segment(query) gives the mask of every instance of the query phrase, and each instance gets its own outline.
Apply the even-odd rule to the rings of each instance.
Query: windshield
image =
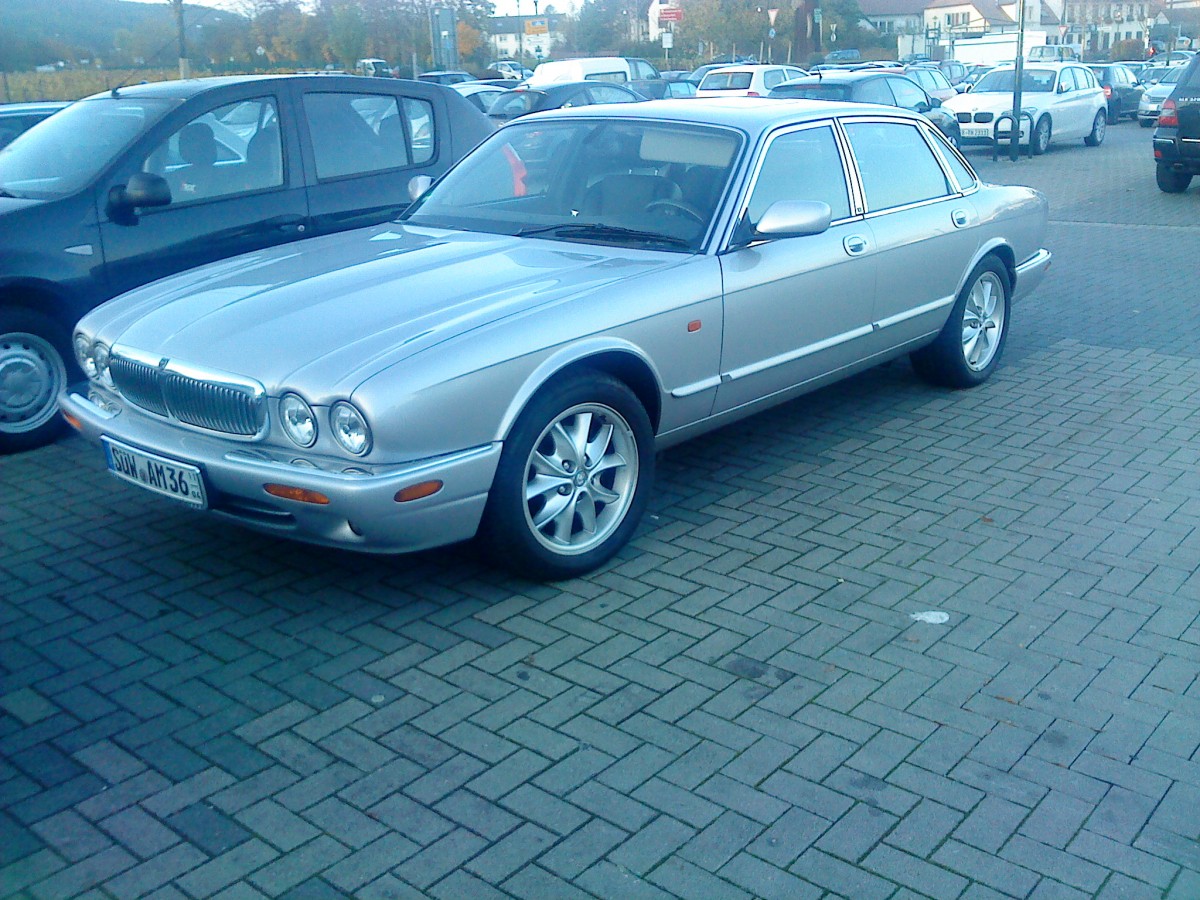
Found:
[[[850,90],[849,85],[826,83],[808,85],[782,85],[772,90],[769,96],[773,97],[822,100],[849,100]]]
[[[1015,69],[991,70],[980,79],[971,93],[1002,92],[1012,93],[1015,86]],[[1023,93],[1052,93],[1055,88],[1055,71],[1051,69],[1026,68],[1023,73],[1021,89]]]
[[[171,107],[172,101],[104,97],[75,103],[27,132],[0,152],[0,187],[9,195],[37,199],[52,199],[70,194],[89,182],[113,160],[115,156],[155,122]]]
[[[745,72],[728,72],[716,71],[705,75],[700,85],[700,90],[744,90],[750,87],[753,73]]]
[[[503,128],[473,152],[402,217],[413,224],[498,234],[537,235],[553,239],[694,252],[701,248],[742,143],[740,134],[726,129],[642,120],[570,120],[524,122]]]

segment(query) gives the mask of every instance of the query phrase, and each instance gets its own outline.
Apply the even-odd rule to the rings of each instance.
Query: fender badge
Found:
[[[93,255],[94,251],[93,246],[89,244],[82,244],[64,248],[63,252],[74,255],[89,256]]]

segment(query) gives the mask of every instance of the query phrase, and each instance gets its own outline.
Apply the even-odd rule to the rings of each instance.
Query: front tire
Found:
[[[614,555],[631,537],[644,511],[654,471],[653,430],[643,405],[625,383],[596,370],[580,370],[544,387],[520,414],[504,446],[480,528],[480,540],[493,560],[521,575],[540,580],[558,580],[577,576],[595,569]]]
[[[1106,108],[1098,111],[1094,120],[1092,130],[1084,139],[1085,146],[1093,147],[1098,147],[1103,143],[1106,133],[1108,122]]]
[[[71,360],[67,331],[56,321],[34,310],[16,308],[0,311],[0,454],[8,454],[41,446],[54,440],[63,429],[64,423],[57,411],[58,395],[67,384]]]
[[[921,377],[934,384],[957,389],[977,386],[987,380],[998,365],[1007,336],[1011,305],[1010,277],[1004,265],[994,256],[989,256],[979,263],[968,278],[940,334],[932,344],[913,353],[911,357],[914,368]]]
[[[1181,193],[1187,191],[1193,176],[1189,173],[1175,171],[1165,166],[1159,165],[1156,169],[1156,181],[1160,190],[1166,193]]]
[[[1031,137],[1033,155],[1041,155],[1045,153],[1050,145],[1052,134],[1052,124],[1050,118],[1044,116],[1037,123],[1034,129],[1034,133]]]

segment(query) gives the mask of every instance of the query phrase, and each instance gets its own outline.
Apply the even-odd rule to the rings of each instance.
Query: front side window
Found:
[[[267,97],[234,102],[209,111],[191,120],[155,148],[142,162],[143,171],[163,177],[170,186],[173,205],[213,199],[247,192],[280,187],[283,183],[283,159],[277,107],[274,98]]]
[[[714,217],[742,142],[738,133],[714,127],[613,119],[578,119],[516,124],[506,127],[474,151],[406,212],[405,219],[414,224],[500,234],[535,235],[555,239],[688,251],[698,251]]]
[[[870,79],[860,86],[856,99],[858,102],[884,104],[882,105],[894,105],[895,99],[891,90],[884,79]]]
[[[435,138],[431,105],[424,101],[404,97],[403,110],[399,98],[389,94],[371,94],[311,92],[304,95],[303,100],[318,178],[322,180],[373,173],[406,166],[432,158]]]
[[[849,197],[840,153],[831,126],[825,125],[784,134],[771,141],[757,176],[747,209],[747,218],[750,225],[758,223],[770,205],[780,200],[825,202],[830,206],[834,221],[850,216]]]
[[[916,125],[896,122],[852,122],[846,124],[846,132],[857,162],[865,194],[868,212],[877,211],[907,205],[945,196],[950,192],[950,186],[938,161]]]
[[[156,123],[173,105],[172,101],[106,97],[73,103],[0,151],[0,194],[35,199],[54,199],[74,192],[90,182],[139,136]]]

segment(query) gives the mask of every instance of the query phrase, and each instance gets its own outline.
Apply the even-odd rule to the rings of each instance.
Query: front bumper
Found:
[[[346,459],[343,467],[360,469],[361,474],[295,463],[286,457],[300,458],[300,453],[266,452],[254,444],[226,439],[219,435],[186,430],[137,411],[108,412],[88,398],[88,385],[77,385],[60,395],[60,409],[75,429],[95,443],[105,436],[141,450],[200,468],[209,500],[208,511],[254,530],[316,544],[377,553],[409,552],[470,539],[477,531],[503,446],[496,442],[431,458],[391,465],[353,465]],[[322,505],[277,497],[265,492],[265,484],[280,484],[320,493],[330,501]],[[401,489],[433,481],[442,481],[442,488],[429,497],[403,502],[394,499]]]

